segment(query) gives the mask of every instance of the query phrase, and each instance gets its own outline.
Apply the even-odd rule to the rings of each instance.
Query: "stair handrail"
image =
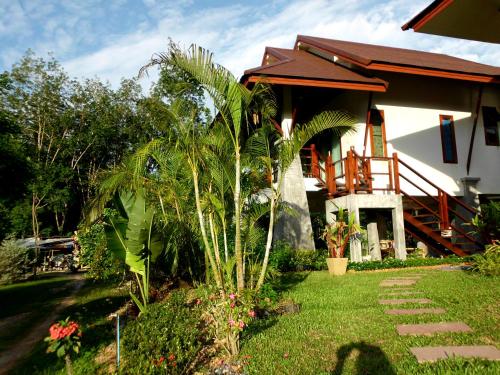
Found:
[[[399,163],[403,165],[412,172],[423,180],[428,184],[433,187],[437,190],[442,192],[442,193],[446,194],[446,196],[451,198],[452,200],[460,205],[471,213],[474,214],[478,214],[478,211],[472,207],[462,202],[458,199],[448,193],[433,183],[421,174],[411,167],[405,162],[399,158],[398,163]]]

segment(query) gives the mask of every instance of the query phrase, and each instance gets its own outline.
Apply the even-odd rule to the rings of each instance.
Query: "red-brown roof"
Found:
[[[464,75],[462,79],[472,78],[469,80],[482,79],[484,76],[484,82],[490,82],[496,77],[500,76],[500,68],[493,66],[478,63],[442,54],[405,49],[329,39],[298,35],[296,45],[300,45],[300,48],[314,47],[323,51],[347,60],[364,67],[368,69],[379,70],[390,70],[397,71],[394,67],[408,68],[407,73],[423,74],[427,71],[431,71],[452,72]],[[450,74],[449,78],[460,78],[459,74],[455,77]]]
[[[377,91],[385,91],[388,83],[378,78],[365,76],[304,51],[298,50],[275,48],[267,47],[264,55],[263,64],[259,67],[244,71],[244,80],[256,81],[255,77],[265,76],[271,83],[278,83],[280,79],[284,83],[307,86],[316,86],[317,83],[324,87],[335,87],[348,88],[351,84],[353,88]]]

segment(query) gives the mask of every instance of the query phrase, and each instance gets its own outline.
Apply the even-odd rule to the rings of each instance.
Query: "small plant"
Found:
[[[19,246],[16,240],[12,239],[5,239],[0,246],[0,284],[7,283],[11,283],[22,280],[30,273],[33,267],[35,258],[33,249],[29,249]]]
[[[223,347],[231,356],[239,354],[241,332],[246,328],[252,319],[256,317],[256,313],[254,309],[254,299],[249,290],[245,295],[241,295],[234,292],[227,294],[220,292],[214,292],[204,297],[205,303],[204,310],[208,316],[214,331],[214,335],[217,343]]]
[[[354,213],[349,214],[343,208],[339,208],[337,215],[336,221],[326,226],[322,235],[322,237],[326,240],[331,259],[332,258],[343,258],[345,253],[346,248],[350,238],[361,232],[361,228],[355,221],[355,217]]]
[[[487,204],[481,205],[481,215],[476,215],[471,221],[471,225],[473,226],[474,230],[481,238],[484,243],[489,244],[493,243],[496,240],[500,240],[500,202],[491,201]]]
[[[474,256],[474,269],[480,273],[485,275],[494,276],[500,276],[500,240],[496,240],[491,244],[486,246],[486,250],[483,254]]]
[[[72,375],[73,373],[72,369],[71,356],[72,353],[78,354],[80,352],[81,342],[80,340],[82,333],[78,324],[67,317],[66,319],[53,324],[49,329],[50,335],[43,340],[49,343],[47,351],[49,353],[55,352],[58,358],[63,358],[64,356],[67,374]]]

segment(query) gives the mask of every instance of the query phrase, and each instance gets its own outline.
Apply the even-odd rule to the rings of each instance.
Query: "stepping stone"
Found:
[[[421,276],[402,276],[400,277],[395,277],[391,279],[393,280],[416,280],[421,279]]]
[[[403,295],[417,294],[421,294],[424,292],[418,291],[412,291],[405,290],[401,291],[398,291],[389,293],[385,293],[384,296],[389,296],[394,295],[392,296]]]
[[[437,333],[445,333],[468,332],[472,332],[472,330],[469,326],[462,322],[443,322],[439,323],[413,324],[406,324],[398,325],[397,328],[399,335],[431,335]]]
[[[408,286],[415,285],[417,280],[384,280],[378,285],[382,287],[401,286]]]
[[[395,309],[387,310],[386,309],[385,314],[392,315],[411,315],[430,314],[441,314],[446,312],[446,310],[442,308],[419,308],[417,309]]]
[[[386,305],[396,305],[408,303],[418,303],[425,304],[433,302],[430,299],[426,298],[409,298],[407,299],[385,299],[379,300],[379,304]]]
[[[436,361],[440,359],[446,359],[452,357],[479,358],[489,360],[500,360],[500,351],[495,346],[483,345],[478,346],[452,346],[430,347],[420,347],[410,348],[410,350],[416,358],[419,363]]]

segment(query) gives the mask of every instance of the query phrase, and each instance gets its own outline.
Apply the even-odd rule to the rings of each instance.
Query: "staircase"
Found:
[[[396,152],[390,157],[367,157],[358,155],[352,148],[347,153],[347,157],[333,163],[330,154],[325,158],[320,155],[314,144],[302,150],[301,157],[304,176],[316,178],[318,182],[316,186],[325,191],[329,198],[350,194],[366,193],[370,194],[377,190],[390,191],[403,196],[405,231],[413,237],[423,242],[434,252],[444,256],[454,254],[461,256],[467,256],[483,249],[483,244],[470,233],[473,228],[469,225],[471,220],[479,212],[448,193],[430,181],[406,163],[398,158]],[[407,182],[406,186],[412,186],[424,194],[418,195],[411,195],[399,188],[402,180]],[[387,163],[386,171],[372,172],[372,162]],[[382,188],[374,183],[376,175],[387,180],[387,185]],[[340,173],[336,173],[335,165],[340,164]]]
[[[404,200],[404,209],[405,230],[414,237],[423,242],[433,250],[442,255],[453,253],[459,256],[468,256],[482,249],[483,245],[471,232],[470,220],[479,213],[474,209],[455,197],[449,194],[426,178],[399,158],[398,162],[399,176],[424,194],[419,196],[411,196],[404,191],[400,190]]]

